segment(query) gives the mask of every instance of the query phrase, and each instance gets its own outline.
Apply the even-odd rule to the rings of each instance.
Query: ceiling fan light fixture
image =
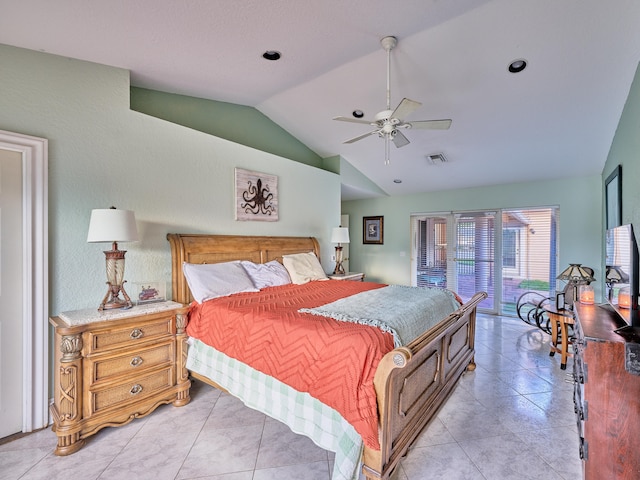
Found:
[[[276,61],[280,59],[281,57],[281,53],[275,50],[268,50],[263,53],[262,57],[270,61]]]
[[[527,66],[527,61],[523,59],[516,59],[510,63],[508,67],[508,71],[512,73],[518,73],[523,71]]]
[[[374,129],[342,142],[346,144],[351,144],[371,136],[377,136],[384,139],[385,165],[389,165],[390,153],[390,142],[397,148],[404,147],[411,142],[399,129],[432,129],[447,130],[451,124],[451,119],[406,121],[405,118],[419,108],[422,103],[404,97],[395,108],[391,110],[391,51],[397,44],[397,38],[393,36],[385,36],[380,42],[387,55],[386,84],[386,109],[377,113],[372,121],[363,119],[364,113],[360,110],[353,110],[352,117],[342,116],[333,117],[333,120],[353,123],[364,124],[374,127]]]

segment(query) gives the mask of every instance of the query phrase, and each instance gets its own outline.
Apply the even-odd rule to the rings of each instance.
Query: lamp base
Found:
[[[108,282],[109,288],[98,309],[100,311],[112,309],[128,309],[133,307],[133,304],[130,298],[124,289],[124,284],[126,281],[121,285],[114,285]],[[119,296],[120,292],[122,292],[124,299]]]
[[[339,245],[335,247],[335,253],[336,265],[333,273],[334,275],[339,274],[345,274],[345,271],[343,265],[343,258],[342,249],[343,247]]]

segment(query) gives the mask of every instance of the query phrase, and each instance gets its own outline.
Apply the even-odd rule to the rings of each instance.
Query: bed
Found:
[[[294,431],[308,436],[322,448],[335,452],[333,479],[357,479],[361,470],[368,480],[388,479],[419,434],[446,400],[464,371],[475,369],[474,354],[475,317],[478,303],[486,297],[486,293],[480,292],[406,345],[394,346],[383,333],[374,335],[385,349],[371,375],[373,386],[377,436],[374,442],[365,439],[347,418],[335,408],[304,391],[300,391],[281,381],[195,338],[190,338],[182,368],[187,368],[191,376],[222,389],[240,398],[244,403],[285,423]],[[314,237],[275,237],[189,234],[168,234],[172,260],[172,296],[174,301],[199,307],[190,290],[183,269],[185,263],[193,265],[221,263],[242,260],[261,264],[282,260],[284,256],[312,252],[319,258],[319,244]],[[379,286],[373,284],[356,287],[354,282],[329,282],[310,282],[324,285],[325,289],[334,290],[338,284],[353,284],[344,288],[349,291],[373,290]],[[247,293],[239,300],[250,303],[252,294]]]

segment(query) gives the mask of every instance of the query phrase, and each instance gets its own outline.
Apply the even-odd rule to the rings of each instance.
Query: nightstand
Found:
[[[122,426],[139,417],[146,416],[162,404],[171,403],[176,406],[186,405],[190,400],[189,391],[190,383],[185,365],[187,348],[185,329],[187,320],[188,306],[173,302],[160,302],[123,309],[99,311],[95,309],[66,312],[49,319],[55,331],[54,401],[50,408],[53,421],[53,430],[59,438],[55,455],[68,455],[77,451],[83,446],[85,439],[107,426]]]
[[[329,274],[328,277],[333,280],[339,280],[360,281],[364,281],[365,274],[357,272],[347,272],[343,274]]]

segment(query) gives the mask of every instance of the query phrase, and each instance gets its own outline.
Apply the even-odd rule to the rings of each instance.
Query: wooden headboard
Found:
[[[308,252],[313,251],[320,259],[320,249],[318,241],[313,237],[287,237],[253,236],[190,234],[175,234],[169,233],[167,238],[171,246],[172,270],[172,300],[185,304],[191,303],[193,299],[182,270],[182,266],[184,262],[196,264],[225,262],[237,260],[247,260],[257,263],[264,263],[274,260],[282,261],[282,255]]]

